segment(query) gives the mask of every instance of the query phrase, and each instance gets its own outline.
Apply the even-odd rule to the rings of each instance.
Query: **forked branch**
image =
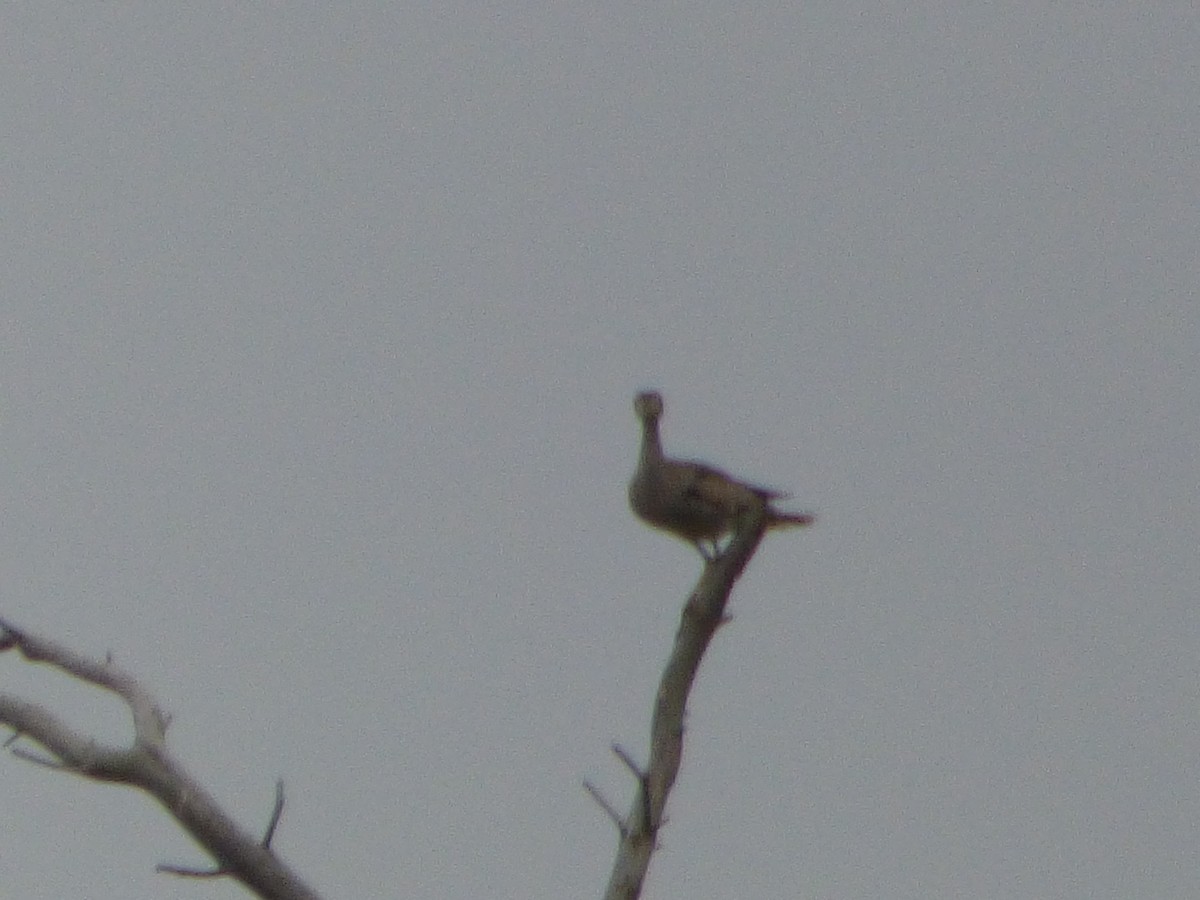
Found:
[[[132,712],[134,742],[127,748],[105,746],[67,725],[42,706],[0,692],[0,722],[15,731],[6,743],[20,757],[97,780],[132,785],[149,792],[213,858],[217,867],[203,874],[233,876],[260,897],[272,900],[320,900],[319,895],[300,880],[268,846],[282,810],[282,784],[277,789],[276,807],[266,838],[259,840],[242,830],[217,804],[207,791],[170,755],[164,739],[169,720],[153,697],[130,675],[107,659],[99,661],[83,657],[63,645],[29,634],[0,619],[0,652],[16,650],[29,661],[44,663],[86,683],[119,695]],[[41,752],[36,754],[15,744],[23,738],[37,745]],[[163,871],[194,875],[201,872],[164,867]]]

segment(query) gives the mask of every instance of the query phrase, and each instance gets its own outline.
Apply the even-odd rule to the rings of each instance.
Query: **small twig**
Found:
[[[654,832],[650,794],[648,774],[639,767],[629,754],[619,744],[614,744],[611,749],[633,774],[638,781],[639,786],[640,808],[642,819],[642,831],[647,834]]]
[[[583,785],[584,787],[594,800],[605,812],[613,822],[622,838],[626,837],[628,833],[628,827],[620,815],[612,805],[607,801],[596,787],[590,781],[584,780]]]
[[[640,782],[646,781],[646,773],[641,769],[624,748],[617,744],[612,744],[612,751],[626,766]]]
[[[200,870],[160,863],[155,868],[156,873],[173,875],[178,877],[195,878],[208,878],[223,877],[230,874],[227,869],[220,868]]]
[[[276,797],[275,804],[270,821],[262,842],[263,848],[269,848],[276,828],[279,823],[284,806],[285,799],[284,794],[284,783],[281,777],[276,782]]]

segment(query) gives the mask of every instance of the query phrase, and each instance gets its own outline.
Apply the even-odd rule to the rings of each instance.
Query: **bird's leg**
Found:
[[[717,537],[711,538],[710,543],[712,552],[711,556],[707,557],[710,561],[714,561],[722,557],[736,539],[739,533],[739,529],[735,529]]]

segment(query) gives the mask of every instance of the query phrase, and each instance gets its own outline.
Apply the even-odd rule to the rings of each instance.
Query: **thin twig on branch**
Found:
[[[219,867],[200,869],[169,864],[159,864],[155,867],[157,872],[183,877],[196,878],[206,878],[221,877],[232,874],[226,869]],[[269,848],[273,836],[282,814],[285,799],[283,779],[277,779],[276,786],[276,798],[271,818],[261,843],[264,848]]]

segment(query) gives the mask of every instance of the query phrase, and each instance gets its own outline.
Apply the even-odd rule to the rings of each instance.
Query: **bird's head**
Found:
[[[645,391],[637,394],[634,401],[635,414],[643,421],[659,419],[663,412],[663,401],[661,395],[654,391]]]

